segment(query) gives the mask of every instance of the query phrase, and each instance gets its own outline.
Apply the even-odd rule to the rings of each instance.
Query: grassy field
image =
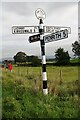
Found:
[[[12,73],[11,73],[3,68],[2,71],[2,104],[2,115],[3,119],[10,120],[8,119],[12,120],[17,119],[26,120],[29,118],[79,118],[80,116],[80,93],[80,89],[79,87],[80,83],[78,79],[78,67],[59,67],[47,66],[48,87],[48,91],[49,91],[48,95],[43,95],[42,92],[42,82],[41,67],[15,67],[14,65],[13,69]],[[62,73],[60,77],[60,69]]]
[[[78,63],[76,62],[80,63],[80,58],[74,58],[69,61],[72,63]]]

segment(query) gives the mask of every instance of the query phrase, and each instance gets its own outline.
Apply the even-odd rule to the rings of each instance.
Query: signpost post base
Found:
[[[48,89],[43,89],[43,94],[46,95],[48,94]]]

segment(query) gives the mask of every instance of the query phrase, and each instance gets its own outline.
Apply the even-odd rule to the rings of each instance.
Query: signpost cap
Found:
[[[39,8],[35,11],[36,18],[37,17],[39,19],[45,19],[46,17],[46,15],[43,9]]]

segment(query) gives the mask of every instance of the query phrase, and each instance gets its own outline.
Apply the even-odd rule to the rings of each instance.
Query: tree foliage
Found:
[[[23,52],[18,52],[14,57],[14,62],[17,63],[18,61],[19,65],[22,65],[24,66],[28,64],[26,63],[30,63],[27,65],[31,64],[29,65],[35,66],[39,66],[41,64],[41,60],[37,57],[39,56],[32,56],[34,55],[30,56],[27,55]],[[22,64],[23,62],[25,64]],[[20,63],[21,63],[21,64],[20,64]]]
[[[79,56],[80,58],[80,43],[78,41],[74,41],[76,42],[72,43],[72,51],[73,51],[75,56]]]
[[[23,52],[18,52],[14,57],[15,64],[17,62],[21,63],[26,62],[26,59],[27,55]]]
[[[41,64],[41,60],[37,58],[39,57],[35,56],[34,56],[31,61],[32,66],[39,66]]]
[[[65,65],[70,63],[70,57],[68,51],[66,53],[63,48],[60,48],[56,50],[55,55],[56,64],[59,65]]]

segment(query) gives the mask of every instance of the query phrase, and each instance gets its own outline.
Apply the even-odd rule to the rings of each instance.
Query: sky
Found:
[[[21,2],[16,2],[18,1],[12,2],[5,2],[5,0],[0,5],[1,6],[0,8],[2,13],[0,16],[0,23],[2,20],[2,28],[0,28],[0,39],[3,41],[0,41],[0,52],[2,49],[2,54],[0,54],[0,59],[3,58],[13,57],[16,53],[21,51],[26,53],[28,55],[36,55],[40,56],[41,55],[40,42],[29,43],[28,38],[32,35],[36,35],[34,34],[12,34],[12,26],[37,26],[39,25],[39,21],[36,17],[35,15],[35,11],[37,8],[41,8],[45,11],[46,15],[46,17],[44,20],[44,25],[47,26],[57,26],[70,27],[71,29],[71,34],[69,34],[67,39],[63,39],[63,40],[46,43],[45,48],[46,52],[46,56],[53,56],[55,55],[55,51],[59,48],[64,48],[65,51],[69,51],[70,56],[71,55],[73,54],[72,49],[72,43],[74,43],[74,41],[78,40],[78,2],[40,2],[25,2],[27,1]],[[48,36],[48,33],[47,34]]]

